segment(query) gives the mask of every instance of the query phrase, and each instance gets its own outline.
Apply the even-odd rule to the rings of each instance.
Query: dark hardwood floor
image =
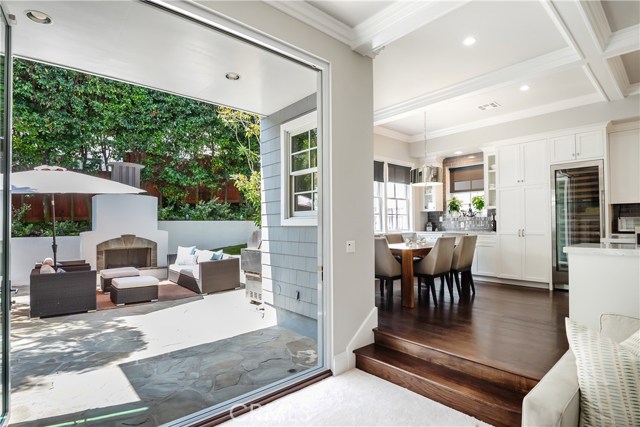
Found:
[[[476,281],[476,294],[465,302],[460,302],[456,291],[452,302],[446,289],[438,294],[438,307],[428,300],[424,287],[415,309],[402,308],[399,281],[395,283],[392,301],[380,297],[379,286],[376,282],[376,303],[379,309],[379,326],[375,330],[375,344],[356,350],[357,367],[403,386],[494,425],[520,425],[521,403],[524,396],[568,349],[563,319],[568,315],[568,292],[563,292]]]

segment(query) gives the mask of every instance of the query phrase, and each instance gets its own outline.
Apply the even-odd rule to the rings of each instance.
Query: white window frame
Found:
[[[412,168],[416,166],[412,163],[387,157],[374,156],[374,160],[384,163],[383,169],[384,173],[384,177],[382,199],[382,224],[383,228],[382,233],[386,233],[390,231],[388,229],[387,204],[387,195],[388,173],[388,164],[390,163],[396,165],[408,167]],[[407,195],[408,207],[407,205],[408,213],[408,230],[402,232],[409,232],[413,230],[414,220],[414,189],[410,184],[409,186]],[[373,203],[372,208],[373,210]]]
[[[284,123],[280,125],[281,149],[281,226],[316,226],[318,223],[318,210],[294,213],[292,212],[293,198],[291,183],[291,178],[293,175],[291,169],[291,136],[317,128],[317,112],[313,111],[302,116]],[[316,153],[319,154],[320,140],[316,146]],[[314,168],[317,175],[319,171],[318,165]],[[318,140],[321,134],[318,131]],[[316,194],[318,190],[316,187]]]

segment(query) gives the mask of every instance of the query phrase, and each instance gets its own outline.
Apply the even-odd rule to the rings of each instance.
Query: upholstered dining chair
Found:
[[[437,307],[437,301],[434,279],[439,278],[444,282],[445,280],[452,294],[452,286],[449,273],[451,268],[455,243],[455,237],[442,237],[437,239],[434,246],[427,256],[421,261],[414,265],[414,274],[418,279],[418,293],[420,296],[421,288],[421,282],[424,278],[427,286],[427,293],[431,288],[434,303]]]
[[[460,280],[464,280],[466,274],[468,278],[473,294],[475,294],[475,288],[471,271],[477,240],[477,235],[467,235],[462,237],[460,241],[455,248],[453,255],[450,275],[455,281],[459,296],[462,297]],[[459,273],[463,276],[459,280]]]
[[[385,236],[389,244],[404,243],[404,241],[402,233],[389,233],[385,235]]]
[[[379,238],[375,238],[375,278],[380,279],[380,290],[381,298],[384,297],[384,287],[387,286],[387,299],[391,302],[393,293],[393,282],[402,278],[402,267],[396,260],[390,249],[389,250],[387,239],[383,237]]]

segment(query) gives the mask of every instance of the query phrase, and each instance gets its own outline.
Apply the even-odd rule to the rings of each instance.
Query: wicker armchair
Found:
[[[30,317],[40,317],[71,314],[96,310],[96,270],[82,271],[74,271],[62,273],[40,274],[39,270],[33,269],[30,276]]]

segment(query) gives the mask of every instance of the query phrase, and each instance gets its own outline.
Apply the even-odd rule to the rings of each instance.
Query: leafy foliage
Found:
[[[256,225],[260,227],[261,221],[261,174],[255,170],[249,177],[242,174],[237,174],[233,176],[236,186],[244,196],[250,210],[249,214],[247,215],[247,219],[253,220]]]
[[[455,212],[460,212],[460,211],[462,204],[461,200],[454,196],[449,202],[448,205],[448,209],[450,213]]]
[[[30,204],[25,204],[17,209],[12,209],[12,237],[50,237],[54,234],[51,222],[25,222],[26,213],[32,208]],[[56,236],[74,236],[78,235],[82,232],[91,230],[91,225],[89,221],[58,221],[56,224]]]
[[[471,204],[477,212],[481,212],[484,209],[485,205],[484,196],[480,195],[476,196],[474,196],[471,201]]]
[[[128,155],[143,165],[142,180],[157,189],[160,195],[158,216],[202,218],[243,216],[254,208],[253,202],[247,201],[248,205],[230,208],[226,200],[217,200],[210,195],[224,188],[231,176],[252,176],[259,161],[259,117],[254,115],[146,88],[17,58],[14,64],[14,93],[13,170],[27,170],[43,164],[56,165],[92,172],[105,171],[109,162],[122,160]],[[193,208],[184,205],[189,201],[196,203]],[[242,192],[248,199],[254,196]]]

